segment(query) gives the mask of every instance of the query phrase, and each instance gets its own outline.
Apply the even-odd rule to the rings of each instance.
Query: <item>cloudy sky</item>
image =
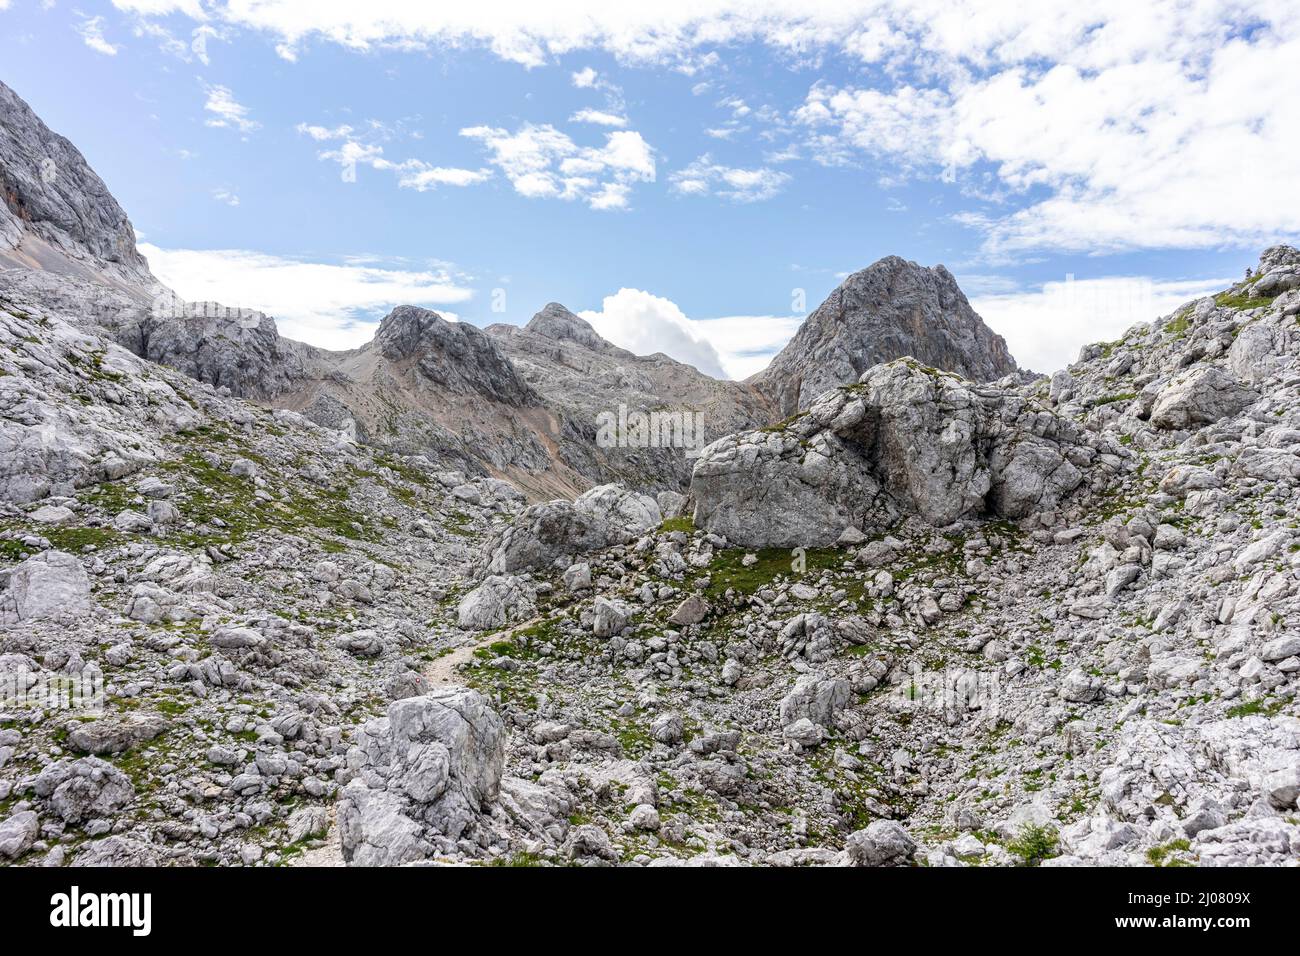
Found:
[[[607,337],[638,352],[662,350],[714,374],[741,377],[757,371],[844,276],[890,253],[948,268],[1023,365],[1047,371],[1067,363],[1082,343],[1111,337],[1239,276],[1269,242],[1296,239],[1300,224],[1300,23],[1296,0],[1072,0],[1056,3],[941,0],[660,0],[656,4],[491,0],[454,4],[373,0],[0,0],[0,77],[85,153],[130,214],[155,272],[184,296],[260,308],[278,316],[283,333],[333,348],[360,345],[390,306],[412,301],[472,323],[523,322],[550,300],[584,314]]]

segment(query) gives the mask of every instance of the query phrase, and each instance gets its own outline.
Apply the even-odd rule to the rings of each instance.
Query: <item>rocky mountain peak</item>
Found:
[[[997,379],[1017,369],[1003,339],[990,330],[970,305],[951,273],[942,264],[929,268],[897,256],[889,256],[850,276],[816,309],[768,368],[749,380],[788,415],[809,405],[818,395],[837,385],[854,382],[863,371],[877,364],[910,355],[925,364],[980,382]]]
[[[0,267],[21,267],[95,278],[140,294],[158,284],[135,244],[135,233],[124,211],[75,145],[51,130],[12,89],[0,81],[0,243]]]
[[[436,312],[412,305],[399,305],[383,318],[375,335],[374,344],[386,358],[396,361],[418,354],[423,347],[445,336],[447,327],[453,325]]]
[[[552,339],[564,341],[572,341],[595,350],[603,350],[609,347],[609,343],[601,337],[589,323],[558,303],[550,302],[524,326],[527,331]]]
[[[492,400],[514,405],[536,405],[538,396],[522,379],[510,360],[487,333],[468,322],[450,322],[437,313],[417,306],[403,305],[395,308],[382,320],[372,344],[386,360],[396,363],[412,360],[423,377],[455,392],[474,392]]]

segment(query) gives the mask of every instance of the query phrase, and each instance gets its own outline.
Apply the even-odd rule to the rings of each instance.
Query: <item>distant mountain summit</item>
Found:
[[[969,303],[950,272],[942,264],[931,268],[891,255],[848,277],[809,317],[789,343],[764,370],[747,380],[787,416],[801,409],[828,389],[855,381],[863,371],[875,365],[909,355],[923,363],[980,382],[995,380],[1018,369],[1002,338],[987,327]]]
[[[96,279],[140,296],[158,285],[146,261],[136,248],[134,231],[125,212],[73,143],[52,131],[13,90],[0,81],[0,223],[0,268],[26,268]]]

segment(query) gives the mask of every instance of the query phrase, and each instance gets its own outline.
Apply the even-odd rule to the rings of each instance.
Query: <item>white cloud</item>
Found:
[[[257,309],[274,317],[283,335],[325,348],[352,349],[372,338],[376,321],[397,304],[412,304],[433,308],[467,301],[473,293],[445,268],[418,269],[382,268],[363,261],[315,262],[242,250],[202,250],[162,249],[149,243],[140,247],[155,275],[187,301],[216,301],[226,305]],[[445,318],[455,317],[439,309]]]
[[[637,289],[622,288],[615,294],[604,298],[601,311],[586,311],[579,313],[607,340],[640,355],[662,352],[717,378],[743,379],[765,367],[776,352],[785,345],[804,320],[801,316],[738,316],[698,320],[688,318],[672,300]]]
[[[311,39],[336,43],[350,50],[366,51],[379,47],[410,49],[485,45],[499,57],[531,67],[543,65],[555,57],[580,50],[602,50],[627,63],[668,63],[688,75],[717,63],[716,47],[756,40],[798,56],[820,47],[842,47],[864,59],[877,59],[899,41],[890,25],[910,8],[939,20],[945,7],[934,0],[915,0],[911,4],[881,0],[845,0],[811,5],[805,0],[768,0],[758,5],[749,0],[663,0],[655,5],[574,1],[544,4],[512,0],[464,5],[404,3],[382,0],[365,4],[309,3],[302,0],[213,0],[206,8],[210,16],[269,35],[282,56],[290,58]],[[122,0],[123,5],[169,9],[181,6],[161,0]],[[595,80],[595,71],[589,66],[574,75],[575,84]]]
[[[113,6],[121,11],[146,16],[165,16],[174,13],[179,13],[201,21],[207,20],[207,16],[203,9],[202,0],[112,0]]]
[[[247,134],[260,128],[261,124],[250,118],[248,108],[236,101],[230,88],[219,85],[204,86],[207,94],[203,109],[213,115],[206,120],[206,125],[211,127],[236,129],[243,134]]]
[[[696,320],[694,328],[716,348],[722,358],[722,365],[728,377],[738,380],[744,379],[766,368],[772,359],[788,342],[804,321],[805,316],[732,316],[719,318]]]
[[[1300,21],[1268,3],[1125,4],[1095,1],[1072,5],[1049,24],[1014,32],[1019,13],[988,23],[972,16],[968,52],[950,46],[956,26],[944,15],[924,33],[924,43],[945,59],[929,85],[900,84],[886,89],[815,86],[795,116],[831,147],[827,161],[841,161],[852,151],[896,162],[902,174],[934,175],[960,184],[969,197],[993,203],[958,215],[958,221],[982,232],[987,257],[1006,257],[1037,249],[1108,251],[1145,248],[1257,245],[1296,235],[1295,209],[1300,208],[1300,98],[1295,95],[1294,63],[1300,61]]]
[[[585,311],[580,313],[604,338],[636,354],[643,355],[661,352],[690,365],[711,376],[726,378],[721,357],[712,344],[699,333],[697,325],[685,316],[677,305],[670,300],[638,289],[621,288],[616,294],[604,297],[601,311]]]
[[[233,207],[238,207],[240,204],[239,196],[228,189],[213,189],[212,195],[214,199],[227,205]]]
[[[121,48],[110,42],[104,37],[103,30],[104,20],[102,16],[87,17],[82,15],[79,23],[75,27],[85,45],[96,52],[110,56],[115,56]]]
[[[296,129],[299,133],[308,135],[316,141],[326,141],[347,138],[353,133],[353,126],[342,124],[333,128],[304,123],[297,124]]]
[[[674,190],[685,195],[717,195],[738,202],[753,202],[769,199],[776,195],[791,178],[787,173],[765,167],[750,169],[730,167],[713,162],[709,154],[704,154],[686,167],[673,173],[670,177]]]
[[[290,59],[311,42],[333,43],[350,50],[486,47],[502,58],[534,68],[579,51],[601,52],[625,63],[664,64],[686,72],[716,60],[717,49],[761,42],[806,65],[835,50],[873,66],[873,84],[813,88],[801,110],[803,155],[830,165],[846,165],[868,155],[893,165],[879,174],[888,183],[914,173],[953,180],[972,202],[959,221],[981,231],[989,260],[1043,248],[1100,250],[1247,245],[1296,236],[1294,210],[1300,207],[1300,104],[1293,65],[1300,60],[1300,23],[1293,0],[1080,0],[1050,6],[994,0],[839,0],[811,5],[804,0],[669,0],[651,5],[571,1],[560,5],[511,0],[475,4],[309,3],[299,0],[186,0],[117,0],[119,6],[142,14],[179,12],[266,35]],[[604,77],[588,66],[570,76],[579,89],[601,89]],[[549,189],[543,172],[520,175],[531,195]],[[722,102],[735,118],[751,107],[733,97]]]
[[[321,151],[317,155],[320,160],[337,162],[344,171],[345,177],[354,175],[358,165],[367,165],[377,170],[394,172],[397,176],[399,187],[424,192],[443,186],[463,187],[483,182],[492,177],[492,170],[433,166],[421,160],[411,159],[395,162],[385,159],[383,147],[373,143],[365,143],[354,138],[352,126],[344,124],[333,128],[299,122],[296,128],[299,133],[307,135],[317,142],[343,140],[336,148]],[[372,121],[369,128],[382,134],[388,132],[382,123]]]
[[[427,166],[416,161],[408,161],[399,178],[399,186],[403,188],[411,188],[421,192],[427,191],[442,185],[461,187],[477,184],[491,178],[493,174],[489,169],[472,170],[463,168]]]
[[[570,122],[587,123],[615,127],[623,127],[627,125],[627,118],[614,113],[587,108],[578,111],[570,116]]]
[[[519,194],[531,198],[555,198],[585,201],[593,209],[626,209],[632,185],[638,182],[654,182],[656,174],[654,151],[638,132],[625,130],[608,133],[603,147],[579,147],[569,136],[550,125],[526,124],[513,133],[500,128],[481,126],[462,129],[461,135],[481,142],[488,151],[490,163],[500,169]]]
[[[1048,282],[1040,290],[977,295],[971,298],[971,304],[991,328],[1003,336],[1019,365],[1048,374],[1073,362],[1084,344],[1114,340],[1136,323],[1153,321],[1174,311],[1182,303],[1223,290],[1232,283],[1228,278],[1197,280],[1156,280],[1146,277],[1108,277],[1096,279]]]

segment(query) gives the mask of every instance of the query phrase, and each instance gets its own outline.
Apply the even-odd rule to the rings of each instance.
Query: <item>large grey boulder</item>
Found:
[[[801,719],[807,719],[817,725],[827,728],[832,726],[835,715],[849,705],[852,694],[851,682],[843,678],[828,678],[819,673],[813,672],[801,676],[790,691],[779,703],[780,722],[783,727],[791,726]]]
[[[709,446],[695,465],[691,486],[696,526],[726,537],[730,543],[753,547],[827,546],[836,543],[847,528],[882,531],[902,515],[915,514],[939,527],[961,518],[993,516],[1014,520],[1058,508],[1072,496],[1106,480],[1110,472],[1094,468],[1102,452],[1111,452],[1112,468],[1120,464],[1120,449],[1010,389],[980,385],[903,358],[868,370],[858,384],[825,392],[804,415],[783,426],[729,436]]]
[[[85,616],[91,612],[90,579],[81,563],[75,556],[59,551],[47,551],[29,558],[13,569],[9,576],[9,591],[0,597],[0,623],[17,623],[49,618],[68,619]]]
[[[809,317],[767,368],[748,381],[777,405],[779,418],[808,407],[828,389],[855,382],[870,367],[905,356],[976,381],[990,381],[1017,371],[1003,339],[990,330],[972,308],[951,274],[941,265],[930,268],[891,255],[846,278]]]
[[[525,580],[513,575],[491,575],[476,588],[465,595],[458,606],[458,624],[464,630],[488,630],[499,629],[526,619],[532,615],[535,610],[536,591]]]
[[[11,860],[20,857],[29,849],[39,833],[39,824],[38,815],[34,812],[29,810],[16,813],[0,822],[0,856]]]
[[[916,843],[897,822],[889,820],[876,820],[866,827],[851,834],[846,842],[847,855],[853,866],[878,866],[905,865],[915,852]]]
[[[1150,420],[1157,427],[1170,430],[1186,430],[1207,425],[1237,414],[1258,399],[1259,395],[1216,366],[1203,366],[1175,376],[1162,390],[1153,405]]]
[[[627,541],[658,527],[663,520],[660,508],[655,498],[629,490],[618,484],[611,483],[597,486],[580,495],[574,502],[575,509],[598,519],[606,524],[614,534]]]
[[[357,746],[349,753],[349,763],[358,767],[358,776],[342,791],[338,812],[343,857],[352,865],[398,865],[452,850],[460,838],[481,825],[498,796],[505,755],[505,725],[480,693],[461,687],[449,687],[391,703],[386,717],[367,722]]]
[[[558,500],[532,506],[493,538],[489,546],[490,554],[488,569],[489,574],[507,574],[515,571],[569,566],[574,556],[629,542],[660,524],[662,520],[658,505],[653,498],[610,484],[591,489],[573,502]]]
[[[47,766],[35,780],[34,791],[37,796],[47,800],[51,810],[68,823],[79,824],[91,819],[111,816],[131,802],[135,796],[134,788],[129,777],[111,764],[95,756],[76,759],[66,758]]]
[[[169,721],[157,714],[142,714],[119,718],[107,717],[88,722],[75,722],[71,724],[67,739],[68,746],[74,750],[99,756],[121,753],[140,743],[156,738],[168,730],[171,725]]]

